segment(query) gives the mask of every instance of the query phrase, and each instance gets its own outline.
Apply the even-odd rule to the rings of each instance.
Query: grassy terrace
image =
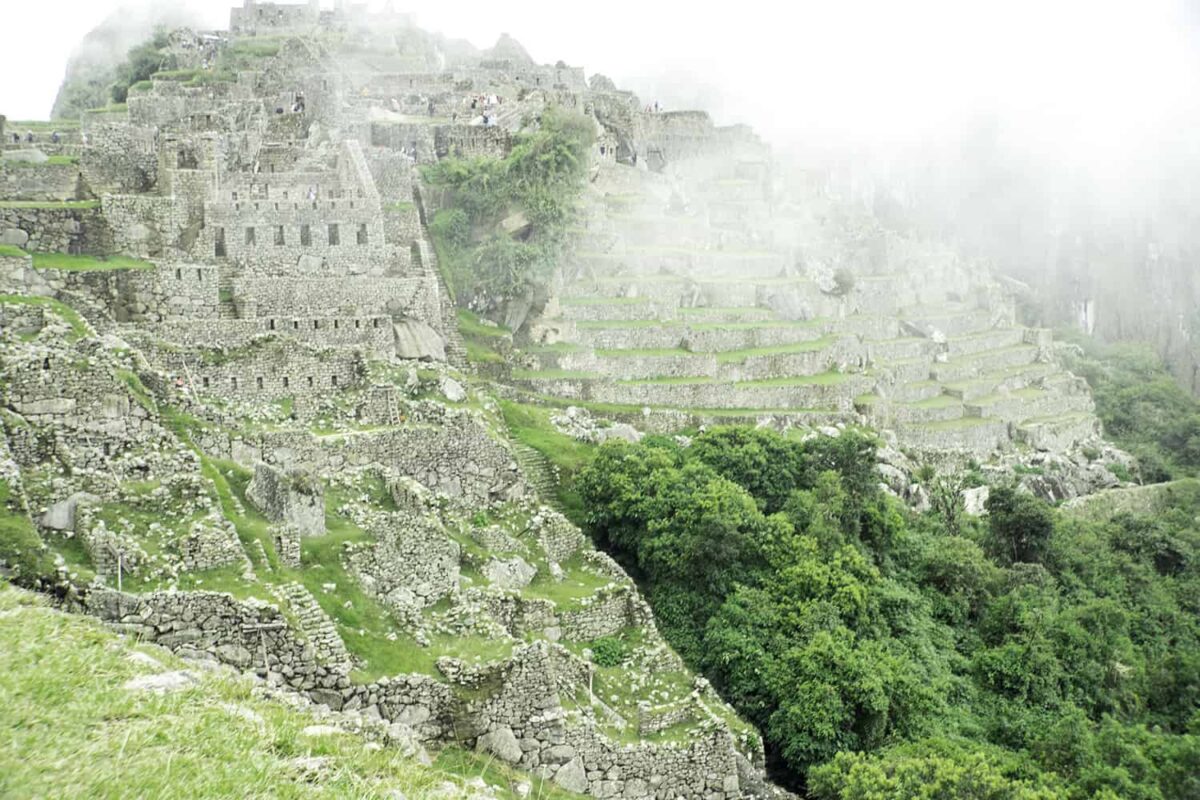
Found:
[[[744,322],[705,322],[690,324],[691,328],[698,331],[723,330],[751,330],[781,328],[819,328],[825,320],[813,319],[800,321],[784,320],[768,320]]]
[[[659,377],[636,379],[627,379],[618,381],[619,384],[626,385],[701,385],[721,382],[717,379],[710,376],[696,376],[692,377],[684,376],[671,376],[669,377]]]
[[[499,338],[505,338],[511,336],[511,331],[502,326],[484,324],[476,314],[462,308],[458,312],[458,328],[463,335]]]
[[[1046,395],[1045,391],[1039,388],[1031,387],[1021,389],[1006,393],[997,393],[978,398],[970,401],[970,405],[981,406],[995,405],[993,404],[1009,399],[1031,400],[1037,399]]]
[[[589,380],[598,379],[603,377],[595,373],[579,371],[561,370],[513,370],[512,377],[516,380]]]
[[[752,357],[763,357],[809,353],[821,351],[832,345],[838,338],[834,336],[829,336],[818,339],[795,343],[721,352],[716,354],[718,363],[730,363],[741,362]]]
[[[42,166],[74,166],[78,164],[79,160],[79,156],[67,155],[54,155],[48,157],[46,161],[42,162],[36,162],[14,159],[3,159],[0,163],[8,169],[34,168]]]
[[[993,419],[977,417],[964,417],[955,419],[917,424],[912,426],[919,429],[938,431],[969,429],[1002,424]]]
[[[922,409],[933,409],[953,407],[961,405],[962,401],[960,398],[943,394],[934,397],[907,404],[908,407]]]
[[[409,797],[432,797],[444,781],[455,782],[455,796],[467,796],[464,781],[481,776],[502,800],[517,800],[516,783],[531,779],[480,756],[453,747],[439,752],[431,766],[425,767],[394,748],[375,748],[356,735],[305,736],[302,731],[315,723],[312,716],[256,695],[248,679],[191,669],[197,679],[190,687],[161,695],[124,689],[127,680],[161,671],[185,669],[188,665],[158,648],[147,647],[109,631],[99,621],[51,610],[41,597],[0,584],[0,695],[7,700],[0,708],[0,725],[7,733],[4,748],[0,748],[0,795],[7,797],[194,797],[358,798],[402,793]],[[561,800],[575,796],[534,778],[531,795],[546,800]],[[314,771],[301,766],[308,756],[323,759],[324,768]],[[150,658],[135,661],[134,652]]]
[[[1019,344],[1006,347],[978,351],[974,353],[965,354],[949,360],[945,364],[952,366],[969,365],[998,356],[1021,352],[1035,353],[1037,349],[1035,345]]]
[[[566,306],[595,306],[618,305],[640,305],[649,303],[651,299],[644,297],[605,297],[580,296],[576,297],[564,297],[559,300],[560,304]]]
[[[80,315],[73,309],[54,299],[40,296],[14,295],[6,295],[0,294],[0,304],[39,306],[49,309],[64,319],[72,329],[72,341],[88,336],[88,328]]]
[[[71,255],[59,253],[35,253],[33,257],[33,264],[35,268],[82,272],[136,269],[141,270],[153,269],[154,265],[149,262],[125,256],[101,256]]]
[[[627,320],[605,321],[580,321],[575,323],[576,328],[580,330],[600,330],[669,327],[682,327],[682,323],[673,320],[661,321],[653,320]]]
[[[815,385],[836,385],[844,382],[852,378],[852,374],[832,371],[806,376],[795,376],[740,382],[734,385],[745,387],[781,387]]]
[[[71,209],[85,210],[90,209],[96,209],[100,207],[100,200],[87,200],[85,201],[0,201],[0,208],[52,210]]]
[[[13,245],[8,245],[0,244],[0,258],[23,258],[29,255],[27,252],[20,248]]]
[[[722,314],[728,316],[754,316],[766,313],[772,313],[769,309],[757,307],[680,307],[678,310],[682,316],[692,315],[715,314]]]
[[[595,354],[602,357],[614,357],[618,358],[625,357],[689,357],[701,355],[681,348],[649,348],[645,349],[596,349]]]

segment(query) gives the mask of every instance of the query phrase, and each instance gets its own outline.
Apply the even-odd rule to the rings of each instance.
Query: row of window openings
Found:
[[[270,193],[269,186],[264,185],[260,188],[254,187],[250,192],[250,200],[266,199]],[[344,199],[346,193],[344,189],[331,189],[324,189],[325,198],[332,200]],[[306,195],[307,199],[312,200],[316,199],[321,190],[314,187],[309,189]],[[360,199],[365,197],[365,191],[359,187],[355,192],[355,196]],[[238,191],[231,191],[231,202],[237,202],[239,198]],[[286,201],[289,196],[288,190],[282,190],[281,198]],[[350,206],[353,207],[353,201]]]
[[[329,206],[330,210],[337,210],[337,201],[329,201]],[[242,203],[236,201],[236,195],[233,204],[235,210],[240,210]],[[273,205],[274,210],[278,211],[281,210],[281,202],[274,202]],[[312,206],[314,210],[319,209],[319,202],[313,199]],[[292,210],[299,210],[299,202],[292,202]],[[253,202],[254,210],[260,210],[260,202]],[[355,209],[355,201],[349,201],[349,209]]]
[[[276,330],[276,319],[268,319],[268,330]],[[319,329],[321,320],[319,319],[312,319],[312,329]],[[334,318],[332,327],[336,330],[340,328],[340,320]],[[300,327],[300,320],[293,320],[292,325],[293,329],[298,330]],[[361,319],[354,319],[354,325],[355,329],[361,329]],[[371,321],[374,328],[379,328],[379,318],[373,318]]]
[[[211,381],[209,377],[202,377],[202,388],[207,389],[211,387]],[[255,378],[256,388],[260,390],[264,388],[264,379],[260,377]],[[308,376],[306,379],[307,388],[314,388],[315,382],[313,376]],[[331,375],[330,385],[334,387],[339,386],[338,375]],[[285,389],[290,388],[290,377],[282,377],[282,387]],[[231,377],[231,388],[237,390],[239,386],[237,377]]]
[[[225,237],[224,228],[217,228],[215,232],[215,241],[214,248],[215,256],[223,258],[226,254]],[[327,241],[330,246],[340,246],[340,232],[338,223],[330,223],[327,230]],[[369,245],[369,236],[367,224],[362,222],[357,230],[356,239],[358,245]],[[309,225],[300,225],[300,246],[312,246],[311,229]],[[283,247],[286,243],[284,226],[275,226],[274,233],[274,245]],[[245,232],[245,245],[251,246],[256,244],[256,227],[246,227]]]

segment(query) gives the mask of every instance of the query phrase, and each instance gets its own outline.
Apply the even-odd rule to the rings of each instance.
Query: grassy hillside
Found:
[[[517,798],[519,783],[530,781],[471,754],[450,748],[437,755],[431,767],[351,734],[305,735],[305,729],[317,723],[312,716],[262,696],[249,679],[191,668],[162,649],[143,646],[112,633],[91,619],[64,614],[46,607],[40,597],[0,582],[0,734],[0,797],[177,798],[390,798],[475,797]],[[181,690],[160,694],[124,688],[127,682],[137,677],[186,669],[196,682]],[[546,799],[574,796],[533,782],[526,796]]]

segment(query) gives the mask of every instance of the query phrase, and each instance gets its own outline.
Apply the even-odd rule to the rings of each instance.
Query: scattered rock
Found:
[[[508,726],[501,726],[480,737],[477,741],[476,747],[478,751],[490,753],[504,761],[515,764],[520,761],[523,752],[518,741],[513,732]]]
[[[165,694],[183,690],[198,683],[198,677],[193,673],[186,670],[168,672],[135,677],[126,682],[123,686],[125,690],[151,692],[157,694]]]

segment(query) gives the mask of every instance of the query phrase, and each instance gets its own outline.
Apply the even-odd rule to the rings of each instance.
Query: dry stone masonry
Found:
[[[37,142],[3,140],[0,163],[0,477],[9,509],[35,522],[56,571],[40,578],[66,604],[189,657],[233,665],[339,712],[386,723],[415,741],[468,745],[570,790],[600,798],[719,800],[786,796],[766,781],[761,741],[663,641],[634,582],[562,515],[537,502],[554,478],[539,453],[510,443],[498,404],[465,370],[467,353],[427,226],[438,204],[418,169],[443,157],[505,156],[525,122],[552,105],[584,114],[597,134],[575,247],[499,375],[512,396],[550,395],[578,405],[553,417],[560,430],[591,443],[731,419],[813,427],[837,436],[839,423],[884,427],[890,460],[880,477],[908,499],[914,456],[1002,457],[1067,465],[1038,491],[1072,496],[1114,479],[1105,466],[1123,457],[1102,445],[1087,386],[1060,368],[1049,333],[1017,324],[1011,288],[951,251],[883,231],[871,217],[839,206],[822,187],[785,181],[768,148],[745,126],[716,127],[703,111],[656,112],[603,78],[563,64],[538,65],[508,36],[483,53],[423,33],[402,13],[243,1],[225,31],[175,31],[169,45],[187,74],[159,74],[132,88],[126,104],[37,127]],[[593,645],[611,637],[627,645],[619,666],[593,663]]]

